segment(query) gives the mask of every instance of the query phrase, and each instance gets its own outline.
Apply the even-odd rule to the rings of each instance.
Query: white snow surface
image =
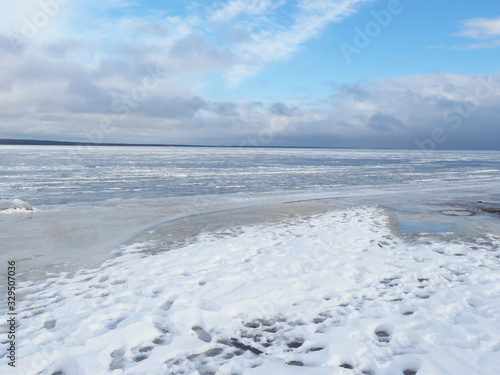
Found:
[[[25,282],[20,287],[17,367],[2,374],[90,375],[109,374],[228,374],[355,374],[390,375],[429,374],[500,375],[500,238],[486,236],[475,243],[440,241],[438,237],[409,238],[396,233],[387,215],[381,208],[366,206],[332,211],[312,217],[292,218],[280,224],[250,226],[200,235],[194,242],[167,252],[154,252],[157,242],[139,243],[123,248],[99,269],[81,271],[71,278],[63,273],[39,282]],[[0,364],[6,370],[7,348],[2,345]],[[2,333],[8,329],[3,322]]]

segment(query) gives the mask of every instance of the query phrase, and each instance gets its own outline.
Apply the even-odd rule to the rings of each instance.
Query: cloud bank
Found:
[[[48,0],[44,2],[26,2],[22,9],[9,5],[18,18],[0,28],[0,131],[3,138],[61,139],[82,141],[178,143],[230,145],[278,145],[389,148],[497,148],[500,100],[500,74],[485,76],[446,74],[428,74],[372,80],[344,85],[331,85],[330,95],[314,100],[289,96],[273,101],[235,99],[228,95],[220,100],[206,94],[206,83],[217,79],[221,87],[236,87],[267,67],[290,59],[305,43],[320,34],[329,24],[341,22],[368,2],[363,0],[273,2],[265,0],[216,2],[185,15],[170,14],[160,10],[148,9],[137,15],[136,2],[113,0],[83,2],[79,1]],[[489,41],[500,35],[498,19],[473,19],[464,23],[460,35]]]

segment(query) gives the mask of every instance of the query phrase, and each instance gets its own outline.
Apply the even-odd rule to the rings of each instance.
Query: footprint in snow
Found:
[[[294,349],[298,348],[302,346],[305,340],[301,338],[295,338],[294,340],[288,343],[287,344],[288,347],[292,349]]]
[[[161,305],[160,304],[160,309],[164,311],[168,311],[170,309],[174,302],[174,300],[168,300],[165,302]]]
[[[387,324],[383,324],[376,328],[374,332],[377,337],[379,342],[383,343],[387,343],[390,341],[393,330],[394,330],[392,326]]]
[[[351,369],[352,371],[353,367],[351,364],[347,363],[342,363],[344,364],[339,365],[339,367],[347,369]]]
[[[134,361],[135,362],[139,362],[144,360],[148,358],[152,349],[153,349],[153,346],[144,346],[146,347],[142,347],[137,350],[136,349],[136,354],[133,359]]]
[[[48,329],[49,330],[55,328],[56,324],[57,321],[54,318],[53,320],[49,320],[44,323],[44,328]]]
[[[116,329],[119,323],[126,319],[126,317],[122,317],[115,319],[105,325],[106,328],[110,330],[115,329]]]
[[[192,329],[196,334],[198,339],[207,343],[211,341],[212,340],[212,336],[200,326],[193,326]]]
[[[114,370],[123,369],[124,365],[124,358],[125,350],[123,349],[118,349],[113,351],[110,355],[112,359],[112,360],[109,367],[110,370]]]

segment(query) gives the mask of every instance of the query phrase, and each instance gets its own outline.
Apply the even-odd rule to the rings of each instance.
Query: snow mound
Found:
[[[35,211],[33,207],[28,203],[19,199],[14,199],[10,200],[0,200],[0,214],[5,214],[20,213],[31,212]]]

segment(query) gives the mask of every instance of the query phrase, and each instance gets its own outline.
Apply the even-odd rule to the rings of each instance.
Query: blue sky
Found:
[[[419,148],[423,150],[463,148],[498,148],[500,109],[500,4],[484,0],[472,2],[413,0],[368,1],[362,0],[246,0],[213,1],[57,0],[24,0],[8,6],[0,20],[0,137],[75,140],[99,142],[148,142],[232,145],[281,145],[384,148]]]

